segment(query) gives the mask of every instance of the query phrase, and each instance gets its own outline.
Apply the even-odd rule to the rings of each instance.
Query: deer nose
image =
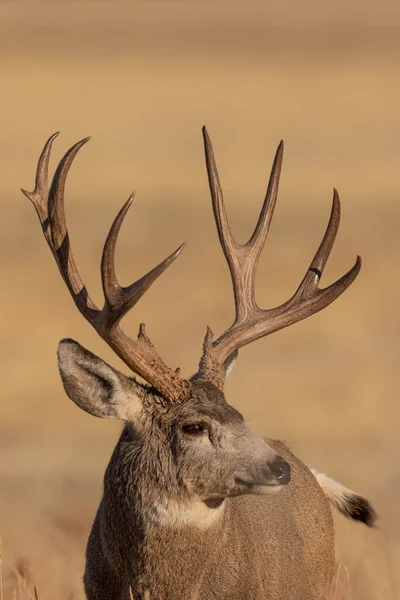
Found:
[[[271,463],[269,463],[269,468],[272,473],[276,478],[279,485],[285,485],[289,483],[291,479],[291,471],[290,466],[281,456],[277,456],[277,458]]]

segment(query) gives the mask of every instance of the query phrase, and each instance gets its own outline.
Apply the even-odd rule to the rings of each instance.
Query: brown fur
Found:
[[[280,442],[270,441],[271,446],[292,464],[292,482],[278,494],[227,498],[224,517],[210,529],[188,527],[177,531],[143,522],[128,468],[122,470],[129,477],[125,482],[127,497],[120,493],[122,481],[125,481],[120,469],[124,433],[106,472],[104,497],[98,511],[88,543],[85,583],[88,600],[129,600],[129,585],[132,586],[134,600],[145,600],[146,589],[150,591],[149,598],[157,600],[326,600],[334,569],[334,534],[330,509],[322,490],[308,468]],[[114,480],[116,468],[123,479]]]

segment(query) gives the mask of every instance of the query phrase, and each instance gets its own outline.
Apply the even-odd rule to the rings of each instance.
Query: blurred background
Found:
[[[207,323],[218,334],[230,325],[233,315],[232,287],[213,223],[202,145],[201,126],[206,123],[213,142],[232,227],[239,241],[245,241],[254,227],[262,203],[276,146],[282,137],[285,141],[285,156],[277,210],[258,272],[257,300],[265,308],[285,301],[295,291],[322,237],[330,212],[333,185],[338,188],[342,201],[342,224],[321,285],[328,285],[351,267],[358,252],[364,260],[358,280],[330,307],[311,318],[243,349],[227,385],[227,398],[259,433],[286,440],[302,460],[371,499],[381,516],[375,531],[336,517],[338,558],[346,568],[346,583],[354,599],[400,599],[399,419],[400,183],[400,4],[394,0],[326,3],[314,2],[178,2],[106,3],[100,2],[0,3],[1,140],[0,151],[2,217],[0,223],[3,292],[1,297],[0,532],[3,541],[3,598],[24,597],[22,577],[31,591],[36,583],[40,600],[81,599],[85,541],[102,492],[102,475],[121,428],[120,423],[98,420],[78,410],[63,392],[57,370],[56,347],[61,337],[73,337],[126,373],[126,369],[78,313],[60,277],[44,239],[34,209],[18,188],[33,189],[36,161],[49,134],[62,130],[54,146],[52,168],[74,142],[90,134],[93,139],[80,151],[68,179],[66,198],[71,241],[82,276],[94,300],[102,302],[99,268],[102,246],[114,216],[134,188],[138,195],[122,229],[117,254],[117,270],[123,285],[137,279],[184,241],[189,242],[182,255],[124,321],[124,329],[134,336],[142,320],[163,359],[189,376],[196,368]]]

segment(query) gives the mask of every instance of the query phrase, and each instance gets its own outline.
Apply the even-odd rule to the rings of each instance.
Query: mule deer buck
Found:
[[[180,254],[183,245],[141,279],[127,287],[121,287],[115,274],[114,255],[118,234],[133,197],[126,202],[113,223],[104,246],[101,267],[105,304],[100,310],[92,300],[79,275],[70,245],[64,210],[64,187],[72,161],[89,138],[76,143],[59,163],[48,191],[48,166],[54,135],[48,140],[39,159],[34,192],[23,192],[34,204],[55,261],[79,311],[134,373],[147,380],[148,386],[121,373],[69,338],[61,341],[58,348],[59,369],[66,393],[82,410],[101,418],[118,418],[125,424],[105,473],[104,492],[88,542],[84,584],[88,600],[192,600],[327,599],[334,568],[334,534],[329,502],[348,516],[372,526],[376,514],[368,501],[323,475],[308,469],[282,442],[262,439],[247,427],[241,414],[226,402],[223,391],[224,380],[241,347],[314,314],[329,305],[354,281],[361,267],[360,257],[349,272],[324,290],[317,287],[339,227],[340,201],[335,190],[328,228],[307,273],[293,297],[274,309],[260,309],[255,300],[255,269],[268,233],[277,197],[283,150],[280,143],[274,161],[266,196],[255,231],[247,243],[239,246],[230,231],[210,138],[204,128],[205,153],[214,214],[220,242],[231,272],[237,317],[231,327],[216,340],[208,328],[198,372],[188,380],[181,377],[179,369],[171,370],[162,362],[141,323],[137,340],[128,337],[119,326],[122,318]]]

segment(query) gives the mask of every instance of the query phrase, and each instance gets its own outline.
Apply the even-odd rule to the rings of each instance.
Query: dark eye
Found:
[[[201,423],[194,423],[192,424],[187,424],[182,427],[183,432],[186,434],[193,435],[197,435],[203,433],[206,429],[206,427]]]

